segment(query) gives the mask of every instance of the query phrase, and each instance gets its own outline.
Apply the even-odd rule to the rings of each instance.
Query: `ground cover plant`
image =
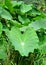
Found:
[[[22,1],[14,1],[6,0],[2,2],[0,2],[0,65],[46,65],[46,13],[43,12],[39,10],[32,4],[26,4]]]

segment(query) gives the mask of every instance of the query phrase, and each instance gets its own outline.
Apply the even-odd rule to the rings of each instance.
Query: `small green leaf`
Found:
[[[41,15],[41,11],[40,13],[38,10],[33,9],[27,13],[27,15],[35,17],[35,16],[40,15]]]
[[[6,10],[2,8],[1,10],[2,12],[0,16],[5,19],[10,20],[12,20],[12,17],[10,13]]]
[[[10,20],[12,21],[7,21],[9,22],[16,27],[22,27],[22,26],[19,22],[15,20]]]
[[[12,6],[15,7],[17,5],[17,1],[11,1]]]
[[[36,31],[37,30],[41,28],[46,29],[46,18],[41,18],[40,16],[40,18],[34,21],[30,24],[29,23],[29,27],[33,27]]]
[[[11,0],[5,0],[5,4],[8,8],[10,11],[11,12],[13,12],[13,8],[11,2]]]
[[[30,19],[24,16],[20,16],[19,14],[18,18],[19,20],[22,24],[26,24],[30,23]]]
[[[16,2],[18,1],[13,1],[11,2],[13,7],[18,6],[19,6],[24,3],[22,1]]]
[[[20,8],[21,13],[24,14],[29,11],[32,10],[32,5],[30,5],[22,4]]]

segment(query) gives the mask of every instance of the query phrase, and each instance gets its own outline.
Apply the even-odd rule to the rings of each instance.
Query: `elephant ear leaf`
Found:
[[[33,52],[34,50],[34,49],[38,48],[38,43],[39,41],[35,31],[33,30],[35,29],[30,28],[32,29],[27,29],[22,35],[21,31],[15,28],[12,28],[10,32],[9,31],[8,36],[9,40],[13,43],[12,44],[15,48],[15,50],[18,50],[22,56],[27,56],[29,52]]]

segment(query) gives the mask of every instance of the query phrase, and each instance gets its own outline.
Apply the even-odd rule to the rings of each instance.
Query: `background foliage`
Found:
[[[19,1],[23,1],[28,4],[32,3],[36,8],[37,6],[37,9],[42,11],[45,12],[46,12],[46,0],[17,0]]]
[[[0,65],[46,65],[46,1],[44,0],[39,0],[41,1],[37,0],[29,0],[29,3],[28,0],[20,1],[2,0],[4,1],[0,0]]]

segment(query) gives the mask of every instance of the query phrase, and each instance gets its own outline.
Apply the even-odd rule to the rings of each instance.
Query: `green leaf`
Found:
[[[11,1],[12,6],[15,7],[17,5],[17,1]]]
[[[29,16],[33,16],[34,17],[38,15],[41,15],[41,12],[37,10],[33,9],[27,13]]]
[[[36,31],[37,30],[41,28],[46,29],[46,18],[41,18],[40,16],[40,18],[34,21],[30,24],[29,23],[29,27],[33,27]]]
[[[7,21],[9,22],[16,27],[22,27],[22,26],[19,22],[15,20],[10,20],[12,21]]]
[[[24,16],[20,16],[19,14],[18,18],[19,20],[22,24],[26,24],[30,23],[30,19]]]
[[[1,11],[0,9],[1,13],[1,15],[0,16],[5,19],[10,20],[12,20],[12,16],[11,15],[8,11],[1,7]]]
[[[23,34],[21,33],[19,29],[13,27],[11,30],[11,32],[10,30],[8,34],[7,32],[8,39],[9,37],[10,42],[12,42],[12,44],[15,48],[15,50],[18,50],[21,54],[23,56],[27,56],[29,52],[33,52],[35,48],[36,50],[38,47],[38,43],[39,41],[36,33],[33,28],[27,29],[26,30]]]
[[[22,5],[24,2],[23,1],[19,1],[18,4],[18,6]]]
[[[24,14],[29,11],[32,10],[32,5],[30,5],[22,4],[20,8],[21,13]]]
[[[0,35],[1,37],[2,29],[2,25],[0,21]]]
[[[8,8],[10,11],[11,12],[13,12],[13,8],[11,2],[11,0],[5,0],[5,4]]]
[[[13,7],[18,6],[19,6],[24,3],[22,1],[16,2],[18,1],[13,1],[11,2]]]

